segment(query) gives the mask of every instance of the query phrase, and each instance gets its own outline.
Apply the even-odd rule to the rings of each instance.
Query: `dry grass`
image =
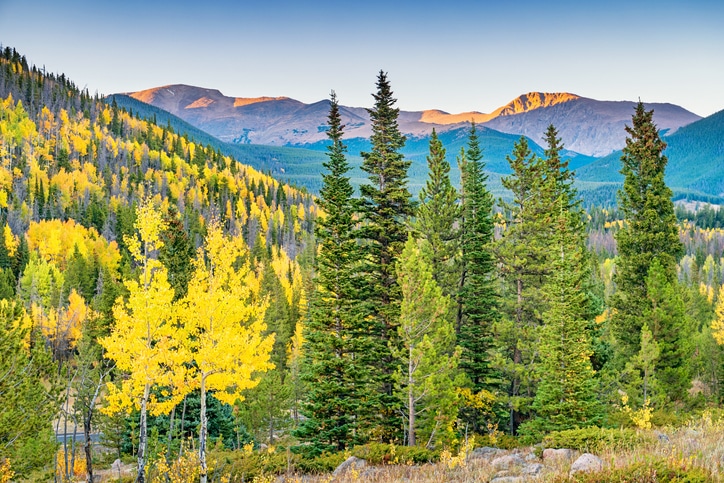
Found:
[[[663,461],[678,468],[702,468],[710,474],[708,481],[724,483],[724,423],[722,419],[714,420],[706,413],[702,418],[686,426],[677,428],[661,428],[653,433],[652,443],[643,445],[631,450],[603,450],[597,455],[603,460],[604,469],[623,468],[642,462]],[[254,478],[250,483],[357,483],[361,482],[378,483],[402,482],[409,483],[450,483],[488,482],[496,476],[497,472],[491,465],[491,458],[475,457],[471,455],[443,453],[440,463],[419,465],[406,465],[392,464],[381,466],[368,466],[360,470],[351,470],[342,476],[322,475],[288,475],[284,476],[268,475]],[[573,460],[562,459],[551,461],[533,460],[534,449],[529,447],[505,452],[516,452],[522,457],[544,465],[544,469],[538,478],[529,478],[524,481],[547,482],[575,481],[567,478]],[[509,476],[520,475],[520,468],[510,469]],[[115,481],[103,472],[99,472],[104,476],[99,481]],[[659,439],[659,433],[666,436]],[[220,481],[229,481],[222,477]],[[176,477],[182,472],[175,472]]]
[[[604,468],[624,468],[639,462],[662,460],[682,468],[702,468],[710,472],[710,482],[724,482],[724,420],[713,421],[705,414],[701,420],[681,428],[662,428],[656,434],[665,434],[669,441],[654,438],[655,443],[626,451],[604,451],[597,455],[604,461]],[[390,465],[373,467],[359,471],[351,471],[341,477],[334,477],[330,475],[308,476],[292,476],[264,479],[260,479],[258,483],[266,482],[311,483],[356,483],[360,482],[379,483],[404,482],[408,483],[479,482],[489,482],[496,474],[488,459],[467,457],[419,466]],[[559,481],[567,479],[572,461],[568,460],[544,461],[545,469],[537,479],[530,477],[527,481],[545,482],[555,480]],[[533,448],[523,448],[517,451],[524,457],[533,452]],[[520,473],[512,470],[508,475],[513,476]]]

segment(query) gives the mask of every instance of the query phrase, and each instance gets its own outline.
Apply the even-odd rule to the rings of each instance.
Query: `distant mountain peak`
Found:
[[[528,112],[536,109],[554,106],[555,105],[580,99],[580,96],[574,94],[562,92],[558,93],[530,92],[520,96],[501,108],[495,113],[501,116],[513,115]]]

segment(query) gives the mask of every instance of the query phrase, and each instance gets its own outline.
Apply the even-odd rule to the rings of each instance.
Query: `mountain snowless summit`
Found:
[[[555,125],[567,149],[589,156],[604,156],[624,146],[626,134],[624,127],[630,121],[635,105],[634,101],[601,101],[567,93],[552,93],[532,92],[520,96],[489,114],[474,111],[457,114],[452,114],[439,110],[413,111],[401,111],[398,121],[401,131],[408,136],[427,137],[434,127],[439,133],[460,128],[472,120],[485,127],[510,134],[526,135],[539,144],[549,123]],[[224,141],[281,146],[303,146],[326,140],[326,125],[329,106],[328,99],[308,104],[286,97],[261,97],[255,98],[227,97],[217,90],[179,84],[165,86],[126,94],[135,99],[167,111]],[[654,120],[659,128],[669,134],[701,117],[678,106],[666,103],[646,104],[647,109],[655,109]],[[365,108],[340,106],[346,138],[368,138],[371,133],[369,117]]]

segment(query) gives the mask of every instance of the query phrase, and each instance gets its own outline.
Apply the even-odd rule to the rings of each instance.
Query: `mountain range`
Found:
[[[473,120],[480,125],[508,134],[525,135],[538,144],[542,141],[545,130],[551,122],[556,126],[567,149],[588,156],[601,157],[623,147],[625,138],[624,124],[631,118],[635,102],[600,101],[567,93],[551,93],[531,92],[515,99],[489,114],[474,111],[458,114],[450,114],[440,110],[412,111],[401,111],[398,120],[401,131],[409,137],[427,137],[434,127],[438,133],[458,129]],[[226,96],[217,90],[178,84],[129,93],[130,97],[163,109],[226,142],[302,147],[326,140],[326,119],[330,103],[326,100],[308,104],[285,97],[236,98]],[[697,115],[675,105],[654,103],[647,106],[655,110],[655,121],[660,129],[672,132],[701,118]],[[369,138],[371,131],[369,116],[365,108],[341,106],[341,113],[347,138]]]
[[[473,111],[453,115],[440,110],[401,111],[397,122],[408,140],[403,152],[411,160],[410,185],[413,193],[423,185],[427,174],[426,160],[429,137],[434,127],[447,149],[453,180],[457,177],[455,156],[465,144],[471,120],[477,123],[484,152],[491,190],[498,196],[505,196],[499,179],[510,172],[506,157],[520,136],[528,137],[533,151],[541,155],[543,134],[549,124],[555,125],[566,149],[565,154],[576,173],[579,188],[588,204],[612,204],[621,181],[619,160],[626,136],[625,126],[630,123],[636,102],[630,101],[601,101],[567,93],[532,92],[520,96],[489,114]],[[177,84],[112,96],[121,106],[156,116],[162,114],[172,122],[211,136],[224,152],[229,152],[241,160],[280,178],[316,191],[320,186],[327,142],[326,131],[329,100],[308,104],[286,97],[243,98],[226,96],[217,90]],[[667,103],[651,103],[645,107],[654,110],[654,119],[669,147],[666,153],[670,158],[667,180],[677,196],[716,202],[724,201],[724,117],[724,111],[703,119],[682,107]],[[359,152],[369,149],[370,121],[366,108],[341,106],[350,161],[353,166],[352,179],[357,184],[364,180]]]

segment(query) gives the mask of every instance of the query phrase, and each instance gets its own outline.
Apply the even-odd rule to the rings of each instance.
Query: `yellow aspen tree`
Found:
[[[268,302],[260,296],[261,278],[251,269],[247,249],[241,237],[233,238],[225,237],[218,223],[213,221],[209,226],[204,250],[200,251],[195,262],[195,271],[180,313],[185,327],[190,331],[189,343],[192,350],[188,388],[200,388],[201,420],[199,434],[200,482],[205,483],[207,479],[206,448],[207,427],[206,396],[210,390],[218,400],[230,404],[243,399],[243,391],[259,384],[254,374],[274,368],[270,358],[274,335],[264,335],[267,326],[263,321]]]
[[[717,303],[715,309],[716,318],[711,323],[712,334],[719,345],[724,345],[724,285],[722,285],[719,290]]]
[[[100,341],[106,352],[106,357],[116,362],[117,368],[128,375],[119,386],[109,385],[107,414],[134,407],[140,410],[137,483],[146,483],[145,468],[147,444],[147,412],[154,414],[165,414],[178,404],[185,394],[176,388],[182,388],[185,377],[184,363],[189,361],[189,353],[185,345],[187,337],[177,322],[176,309],[173,303],[174,291],[168,281],[166,268],[155,258],[157,250],[163,246],[160,235],[164,227],[161,213],[147,200],[138,207],[135,228],[140,238],[127,236],[125,240],[133,258],[141,268],[140,280],[129,280],[125,282],[129,294],[127,303],[119,297],[113,309],[115,325],[110,335]],[[151,392],[154,387],[159,391]]]

